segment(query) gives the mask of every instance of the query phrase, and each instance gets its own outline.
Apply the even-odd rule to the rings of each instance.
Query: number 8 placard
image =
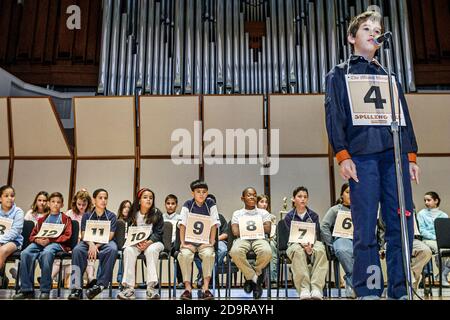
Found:
[[[251,240],[264,239],[264,232],[263,221],[261,216],[256,216],[244,215],[239,220],[239,228],[240,238],[246,240]]]
[[[85,231],[83,241],[87,242],[91,242],[107,244],[109,242],[109,238],[111,225],[110,221],[87,220],[86,225]]]
[[[209,216],[197,214],[189,213],[187,219],[186,232],[185,237],[185,241],[188,242],[198,244],[208,244],[210,235],[211,227],[211,217]]]

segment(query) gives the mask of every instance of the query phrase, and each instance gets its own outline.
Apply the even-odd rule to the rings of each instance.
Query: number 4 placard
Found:
[[[36,234],[36,238],[57,238],[61,235],[64,230],[65,225],[63,224],[47,223],[43,223],[37,235]]]
[[[91,242],[107,244],[109,241],[110,230],[111,226],[110,221],[87,220],[83,241],[87,242]]]
[[[315,230],[316,224],[314,223],[302,222],[296,221],[292,221],[291,224],[289,242],[291,243],[295,243],[308,244],[306,243],[314,244],[316,239],[315,238],[316,233]]]
[[[185,241],[187,242],[199,244],[208,244],[210,235],[211,227],[211,217],[209,216],[190,213],[188,215],[186,228]]]

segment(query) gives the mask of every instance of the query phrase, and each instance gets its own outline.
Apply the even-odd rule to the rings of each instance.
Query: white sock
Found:
[[[252,279],[253,282],[256,283],[257,283],[258,278],[259,277],[255,274]]]

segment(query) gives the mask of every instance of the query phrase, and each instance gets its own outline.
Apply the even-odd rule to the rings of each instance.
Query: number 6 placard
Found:
[[[109,238],[111,225],[110,221],[87,220],[86,225],[85,231],[83,241],[87,242],[91,242],[107,244],[109,242]]]
[[[36,234],[36,238],[57,238],[61,235],[64,230],[65,225],[63,224],[47,223],[43,223],[37,235]]]
[[[342,211],[338,211],[335,224],[333,231],[333,237],[338,237],[342,238],[353,239],[353,226],[351,214],[350,212]]]
[[[124,245],[124,247],[132,246],[141,242],[147,239],[151,235],[152,231],[152,225],[148,226],[132,226],[128,228],[128,231],[126,241]]]
[[[261,216],[256,216],[244,215],[239,220],[239,228],[240,238],[246,240],[251,240],[264,239],[264,232],[263,221]]]
[[[291,243],[295,243],[308,244],[306,243],[314,244],[315,242],[315,234],[316,236],[315,230],[316,224],[314,223],[301,222],[297,221],[292,221],[291,224],[289,242]]]
[[[199,244],[208,244],[210,235],[211,227],[211,217],[209,216],[190,213],[188,215],[186,228],[185,241],[187,242]]]

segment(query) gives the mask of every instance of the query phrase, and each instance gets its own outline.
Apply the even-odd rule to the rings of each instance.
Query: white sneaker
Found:
[[[135,300],[135,298],[136,298],[134,289],[129,287],[127,287],[122,290],[122,291],[118,293],[117,298],[123,300]]]
[[[161,298],[157,290],[153,287],[148,287],[146,293],[148,299],[156,300]]]
[[[313,291],[312,289],[311,295],[311,299],[314,300],[321,300],[323,299],[323,295],[321,291],[316,289],[314,289]]]
[[[310,300],[311,298],[311,292],[308,290],[302,290],[300,293],[299,299],[302,300]]]
[[[346,298],[352,299],[356,299],[356,294],[354,290],[351,286],[347,285],[345,289],[345,292]]]

